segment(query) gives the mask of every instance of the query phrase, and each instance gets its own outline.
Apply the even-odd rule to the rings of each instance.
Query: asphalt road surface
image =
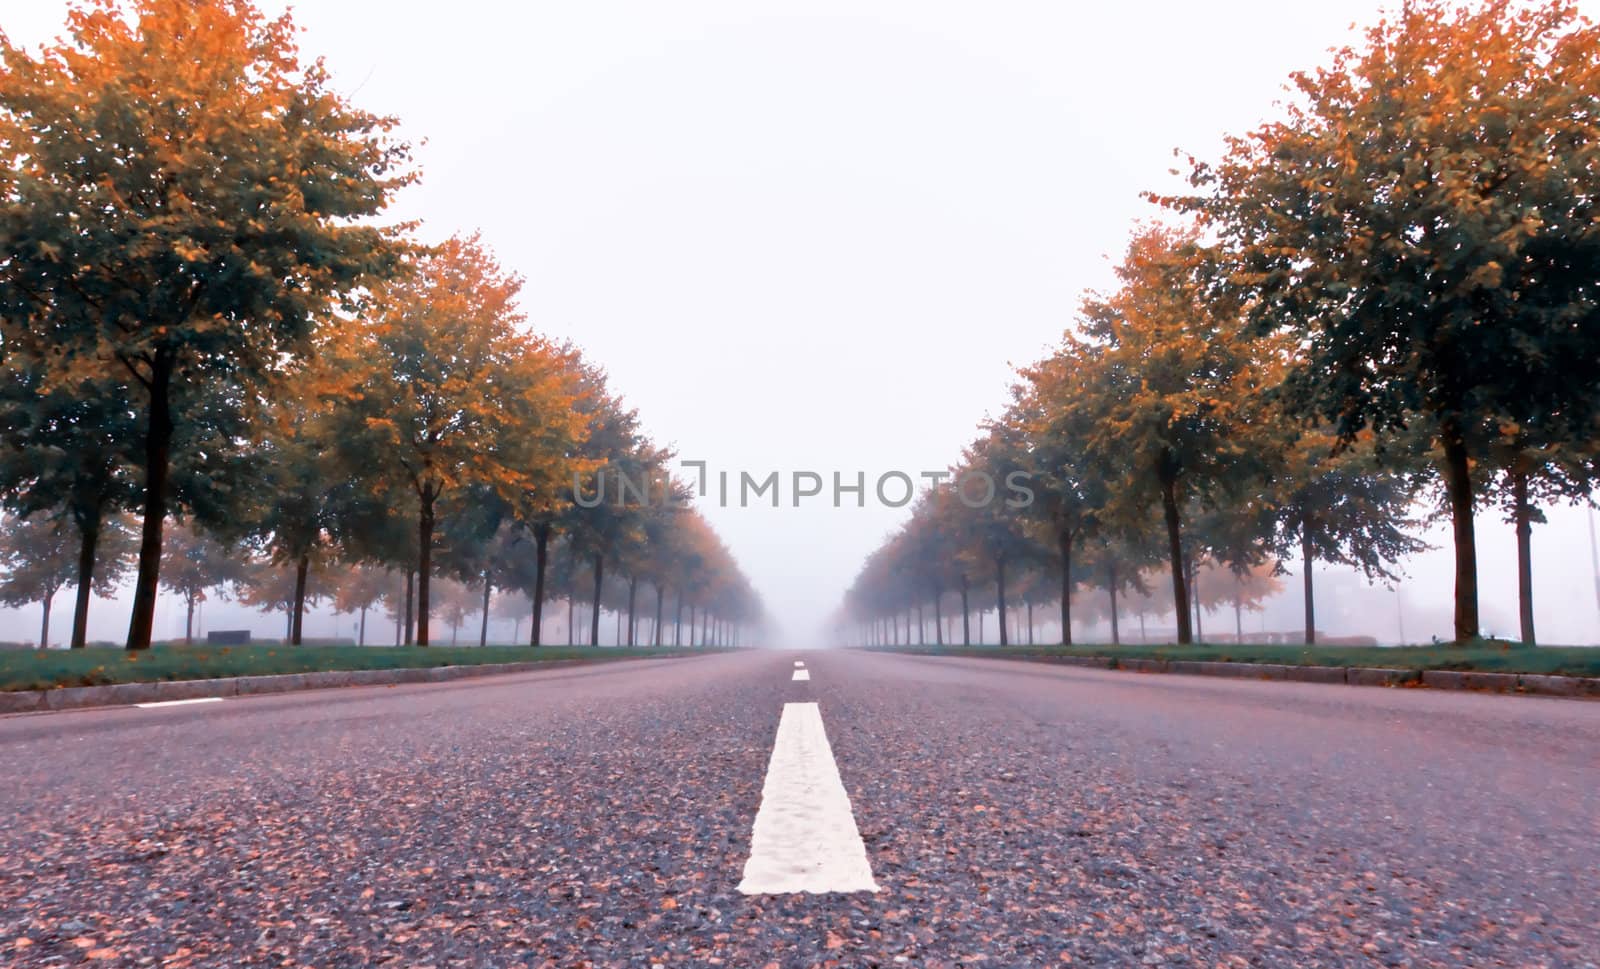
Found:
[[[1600,703],[1115,673],[1025,663],[832,652],[746,652],[683,660],[641,661],[434,685],[332,691],[163,707],[22,716],[0,719],[0,965],[393,967],[630,966],[1591,966],[1600,958]],[[767,893],[788,878],[850,879],[875,890]],[[823,857],[812,870],[793,858],[810,837]]]

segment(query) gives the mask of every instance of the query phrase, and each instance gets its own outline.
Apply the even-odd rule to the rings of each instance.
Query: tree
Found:
[[[669,453],[652,445],[640,429],[637,411],[629,408],[606,387],[604,373],[594,368],[587,372],[579,405],[589,425],[580,448],[583,470],[574,470],[570,500],[558,526],[567,536],[573,552],[590,558],[593,608],[590,619],[590,644],[597,644],[606,563],[625,550],[642,548],[644,523],[650,510],[651,490],[663,477],[659,471]]]
[[[1162,200],[1201,215],[1229,261],[1226,282],[1259,332],[1288,331],[1303,349],[1286,384],[1287,397],[1304,416],[1326,420],[1345,443],[1369,427],[1381,441],[1420,431],[1432,439],[1450,511],[1455,555],[1455,641],[1479,636],[1473,465],[1489,463],[1503,427],[1534,429],[1531,454],[1550,443],[1586,444],[1596,436],[1594,376],[1600,357],[1600,201],[1593,189],[1600,134],[1600,31],[1565,0],[1526,7],[1503,0],[1457,7],[1440,0],[1416,0],[1366,31],[1364,45],[1337,50],[1329,67],[1292,76],[1295,99],[1282,118],[1234,140],[1220,163],[1192,165],[1193,196]],[[1529,478],[1543,476],[1549,466],[1536,460],[1524,467]]]
[[[393,571],[368,565],[353,565],[334,570],[329,576],[333,586],[334,607],[338,613],[359,613],[357,646],[366,646],[366,613],[380,602],[394,597],[397,589],[397,577]],[[300,590],[300,602],[304,602],[304,587]]]
[[[399,629],[396,645],[411,644],[414,609],[414,581],[417,558],[415,495],[409,486],[384,475],[380,466],[375,476],[371,461],[359,467],[345,463],[356,455],[340,448],[341,486],[342,492],[331,520],[333,531],[331,543],[344,563],[395,572],[395,586],[383,595],[385,602],[394,607]],[[340,432],[331,431],[336,441]]]
[[[669,587],[680,580],[685,534],[682,525],[683,519],[689,512],[688,504],[692,492],[689,486],[670,477],[660,466],[650,469],[660,480],[653,490],[655,497],[643,510],[642,519],[643,546],[634,556],[633,574],[650,582],[654,590],[654,615],[651,634],[653,646],[661,646],[665,596]],[[637,645],[630,631],[629,645]],[[666,452],[661,452],[660,458],[665,460]]]
[[[1021,371],[1025,383],[1013,389],[1013,404],[1006,421],[1017,426],[1027,441],[1026,462],[1035,499],[1029,510],[1030,516],[1048,531],[1047,539],[1059,553],[1061,642],[1071,645],[1071,609],[1074,583],[1074,550],[1100,531],[1102,512],[1110,498],[1104,474],[1085,445],[1092,429],[1084,425],[1085,409],[1071,406],[1073,396],[1094,391],[1075,364],[1077,357],[1063,352]],[[1114,600],[1116,593],[1115,566],[1112,562],[1111,613],[1114,640],[1116,625]]]
[[[605,401],[604,372],[584,362],[577,350],[568,344],[555,348],[574,408],[581,418],[580,425],[558,429],[558,434],[567,436],[549,441],[548,449],[565,451],[566,461],[541,464],[537,470],[548,473],[548,480],[525,490],[514,507],[515,519],[533,538],[533,579],[527,589],[532,605],[530,645],[541,645],[551,540],[569,512],[575,496],[574,481],[593,470],[596,465],[585,448],[590,435],[592,417]]]
[[[492,605],[492,613],[495,619],[514,621],[515,626],[512,642],[520,641],[520,624],[531,616],[532,602],[529,596],[517,588],[507,587],[500,590],[494,597]]]
[[[1320,560],[1359,568],[1370,579],[1398,580],[1393,563],[1427,548],[1426,544],[1408,535],[1405,528],[1414,524],[1409,512],[1417,490],[1407,476],[1384,470],[1373,450],[1370,433],[1364,433],[1342,450],[1334,433],[1307,428],[1283,453],[1272,485],[1274,546],[1280,555],[1298,554],[1301,560],[1306,643],[1315,644],[1315,612],[1313,563]]]
[[[197,604],[208,599],[208,592],[215,590],[219,599],[228,599],[227,585],[246,581],[253,576],[248,562],[233,555],[214,538],[203,531],[181,522],[167,532],[163,542],[162,584],[183,597],[186,606],[185,643],[192,642],[194,614]]]
[[[1096,540],[1088,543],[1083,554],[1083,573],[1093,578],[1085,582],[1093,593],[1103,593],[1105,599],[1092,599],[1088,611],[1091,619],[1104,617],[1109,622],[1112,644],[1121,644],[1120,617],[1125,607],[1140,605],[1144,614],[1153,611],[1147,607],[1151,591],[1144,573],[1162,560],[1160,536],[1147,522],[1130,523],[1107,518],[1096,524]]]
[[[1083,391],[1062,403],[1086,431],[1087,458],[1105,474],[1109,498],[1103,514],[1128,530],[1141,528],[1153,503],[1159,506],[1165,528],[1179,643],[1193,642],[1182,523],[1184,507],[1191,501],[1212,508],[1251,479],[1263,450],[1251,436],[1269,425],[1257,418],[1274,348],[1241,334],[1233,305],[1206,292],[1211,266],[1190,232],[1151,227],[1136,234],[1117,273],[1122,286],[1114,294],[1086,299],[1080,324],[1084,337],[1069,334],[1061,351],[1086,378]]]
[[[1235,617],[1235,642],[1243,643],[1242,614],[1245,610],[1258,611],[1266,600],[1281,590],[1276,563],[1262,563],[1252,566],[1240,568],[1225,566],[1215,562],[1206,562],[1197,570],[1196,599],[1211,605],[1229,603],[1233,606]]]
[[[289,17],[267,20],[246,0],[113,0],[74,6],[68,14],[69,38],[32,55],[0,38],[0,236],[9,241],[0,269],[0,320],[6,342],[38,350],[59,383],[124,379],[141,397],[143,531],[127,647],[138,650],[150,645],[176,426],[188,417],[175,405],[220,380],[253,389],[273,383],[284,361],[297,355],[325,307],[394,270],[397,236],[368,222],[410,178],[408,148],[388,138],[396,122],[354,109],[332,89],[321,63],[301,66]]]
[[[324,560],[347,482],[339,470],[340,456],[329,436],[327,414],[313,394],[307,391],[314,378],[302,369],[295,384],[271,406],[261,451],[263,500],[254,526],[274,565],[285,565],[294,571],[294,585],[289,610],[289,645],[301,645],[309,574],[314,561]]]
[[[101,555],[102,538],[121,539],[126,526],[116,512],[133,504],[136,494],[130,444],[136,437],[135,411],[121,384],[86,381],[73,385],[49,385],[45,367],[23,354],[14,354],[0,366],[0,500],[21,516],[65,514],[79,540],[71,647],[85,647],[91,591],[120,580],[124,562],[120,554]],[[95,575],[96,563],[103,562],[117,571],[104,577]]]
[[[965,449],[962,464],[956,468],[952,486],[956,502],[953,510],[961,557],[970,569],[993,579],[1001,645],[1009,645],[1006,621],[1008,567],[1031,564],[1042,552],[1026,531],[1022,510],[1026,507],[1023,497],[1012,487],[1028,473],[1021,440],[1013,430],[991,422],[981,436]]]
[[[50,612],[55,594],[76,576],[75,542],[69,530],[59,521],[51,521],[42,514],[24,518],[11,517],[0,531],[0,568],[4,569],[4,579],[0,581],[0,604],[19,607],[39,602],[42,606],[43,615],[38,649],[48,649]]]
[[[515,303],[522,279],[503,270],[477,238],[455,237],[419,258],[413,274],[391,282],[374,298],[375,313],[346,325],[343,340],[329,347],[342,358],[330,371],[329,395],[341,404],[337,438],[352,462],[363,461],[390,480],[402,481],[414,496],[417,519],[417,644],[428,645],[430,593],[439,499],[448,492],[480,485],[511,504],[532,490],[549,486],[551,464],[564,468],[573,442],[581,439],[581,418],[573,408],[564,353],[518,329],[523,319]]]
[[[895,570],[911,578],[917,599],[931,601],[934,611],[935,639],[942,646],[944,638],[942,600],[946,592],[963,585],[963,577],[952,531],[954,510],[945,506],[958,500],[949,486],[929,488],[917,497],[911,517],[900,534]]]
[[[478,605],[478,597],[475,591],[464,583],[445,577],[439,581],[439,594],[436,605],[441,617],[451,630],[450,646],[458,646],[458,633],[460,628]]]
[[[1485,464],[1499,472],[1487,488],[1499,502],[1516,536],[1520,641],[1528,645],[1536,644],[1532,571],[1532,526],[1545,520],[1539,504],[1588,501],[1600,476],[1600,451],[1595,444],[1600,438],[1593,429],[1586,432],[1563,413],[1544,415],[1527,424],[1503,422],[1489,448],[1490,458]]]
[[[302,586],[299,580],[298,571],[292,564],[285,564],[265,555],[236,561],[240,571],[234,583],[239,602],[265,613],[282,611],[285,623],[283,643],[293,644],[297,601],[307,601],[314,605],[321,597],[321,591],[316,585]]]

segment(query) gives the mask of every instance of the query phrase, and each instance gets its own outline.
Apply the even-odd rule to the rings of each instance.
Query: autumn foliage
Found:
[[[1489,504],[1502,506],[1517,528],[1522,640],[1534,640],[1530,544],[1539,500],[1587,500],[1593,485],[1600,425],[1595,384],[1600,358],[1600,30],[1565,0],[1534,5],[1498,0],[1462,5],[1420,0],[1382,18],[1322,68],[1293,75],[1280,118],[1230,140],[1220,160],[1188,159],[1189,193],[1151,197],[1185,222],[1137,231],[1111,293],[1091,295],[1057,355],[1023,370],[1015,406],[968,453],[986,453],[1002,442],[1017,463],[1033,463],[1046,495],[1032,547],[1016,552],[1064,575],[1060,608],[1068,631],[1074,554],[1091,535],[1123,574],[1163,558],[1180,643],[1196,637],[1188,577],[1207,560],[1244,576],[1261,561],[1299,555],[1304,573],[1308,640],[1316,631],[1309,568],[1314,559],[1355,565],[1374,578],[1394,579],[1393,563],[1421,546],[1405,533],[1418,492],[1439,497],[1453,527],[1456,641],[1480,636],[1474,513]],[[850,598],[847,615],[879,639],[875,624],[907,602],[870,562]],[[956,564],[978,546],[958,541],[945,545],[944,559]],[[916,518],[896,543],[923,528]],[[1113,601],[1121,581],[1105,578]]]
[[[270,20],[246,0],[85,0],[70,9],[66,38],[32,52],[0,39],[0,365],[8,389],[0,395],[0,501],[26,518],[41,575],[69,574],[81,589],[72,644],[83,645],[89,588],[118,569],[113,547],[101,541],[124,510],[138,513],[141,527],[128,648],[149,646],[157,590],[181,562],[195,566],[175,587],[194,607],[208,589],[237,584],[251,601],[285,608],[290,641],[300,642],[303,608],[353,570],[392,570],[404,580],[398,639],[429,642],[433,580],[442,574],[488,592],[494,582],[513,583],[525,550],[539,549],[529,588],[542,605],[548,545],[588,535],[573,478],[617,456],[587,450],[595,428],[618,410],[598,370],[533,331],[516,304],[522,282],[475,235],[424,244],[418,226],[384,221],[389,203],[418,177],[394,119],[363,111],[333,89],[322,62],[303,59],[289,14]],[[728,556],[707,555],[690,571],[663,551],[674,542],[692,547],[695,526],[609,532],[603,550],[624,574],[674,583],[712,616],[723,641],[760,620],[759,604]],[[251,568],[236,573],[208,555],[183,556],[211,540]],[[163,563],[165,526],[176,515],[186,526]],[[640,438],[621,443],[627,458],[663,453]],[[35,584],[46,603],[61,583]]]

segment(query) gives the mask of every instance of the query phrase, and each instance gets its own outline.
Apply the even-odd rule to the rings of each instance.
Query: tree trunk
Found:
[[[186,609],[185,640],[186,645],[192,644],[192,632],[196,598],[194,593],[185,593]]]
[[[943,647],[945,641],[943,624],[942,609],[942,594],[940,590],[935,590],[934,599],[936,645]]]
[[[408,568],[406,572],[406,584],[404,618],[404,645],[411,646],[414,642],[414,631],[415,601],[414,596],[415,568]]]
[[[1197,642],[1204,643],[1204,639],[1201,602],[1197,589],[1198,566],[1194,558],[1191,554],[1186,562],[1186,570],[1188,585],[1187,589],[1192,603],[1194,623],[1194,635]]]
[[[1179,644],[1190,644],[1194,640],[1190,621],[1189,596],[1184,574],[1184,559],[1181,540],[1181,522],[1176,493],[1176,480],[1170,475],[1164,475],[1161,481],[1161,496],[1169,549],[1169,563],[1173,585],[1174,609],[1177,620],[1177,638]]]
[[[296,560],[296,568],[292,622],[290,632],[290,643],[297,646],[302,644],[303,618],[309,563],[309,554],[303,554]]]
[[[1002,647],[1009,645],[1007,630],[1006,613],[1005,562],[1004,556],[996,556],[997,621],[999,628],[1000,643]]]
[[[654,624],[652,630],[652,638],[653,646],[658,647],[662,646],[662,634],[664,590],[662,584],[658,582],[655,586],[656,592],[656,602]]]
[[[487,631],[492,590],[492,581],[487,570],[485,572],[482,606],[482,615],[480,627],[480,647],[485,647],[487,643]]]
[[[1455,596],[1454,639],[1457,644],[1464,644],[1480,636],[1474,523],[1473,492],[1467,449],[1458,426],[1452,421],[1447,421],[1442,429],[1441,443],[1444,454],[1444,475],[1452,522],[1455,556]]]
[[[1240,594],[1236,591],[1234,599],[1236,624],[1236,644],[1243,644],[1242,629],[1242,599]]]
[[[430,590],[432,543],[435,520],[434,504],[438,494],[431,482],[419,490],[420,505],[419,522],[419,556],[417,590],[416,641],[419,646],[428,646],[430,642],[429,624],[430,618]]]
[[[1532,508],[1529,499],[1529,476],[1525,457],[1519,455],[1511,470],[1512,478],[1514,509],[1513,514],[1517,544],[1517,562],[1520,632],[1520,638],[1525,645],[1536,645],[1534,619],[1531,550]]]
[[[530,637],[530,646],[541,646],[543,610],[548,553],[548,543],[551,527],[548,523],[540,523],[534,529],[536,560],[536,570],[533,594],[532,627]]]
[[[1116,562],[1113,560],[1108,562],[1108,584],[1112,645],[1120,645],[1120,636],[1118,612],[1118,580]]]
[[[1027,633],[1027,637],[1028,645],[1035,645],[1035,633],[1033,609],[1033,603],[1029,600],[1026,605],[1027,624],[1028,628]]]
[[[49,649],[49,638],[50,616],[55,590],[51,590],[46,592],[42,600],[43,612],[39,649]]]
[[[567,596],[567,645],[572,646],[576,644],[575,619],[575,596],[569,592]]]
[[[637,577],[630,575],[629,582],[627,623],[627,646],[632,647],[636,645],[636,601]]]
[[[1310,515],[1302,515],[1301,528],[1301,547],[1303,563],[1303,596],[1304,602],[1305,642],[1309,645],[1315,645],[1315,628],[1314,581],[1312,572],[1314,551],[1311,532],[1312,522]]]
[[[601,612],[601,603],[604,563],[603,553],[595,553],[593,560],[593,608],[591,618],[591,638],[590,645],[599,646],[598,636]]]
[[[87,620],[93,585],[93,577],[96,561],[96,551],[101,525],[101,513],[97,510],[77,520],[80,533],[80,542],[77,571],[77,581],[70,648],[75,649],[85,648]]]
[[[126,649],[132,651],[150,648],[158,590],[163,527],[167,511],[167,495],[170,473],[171,449],[174,428],[170,397],[175,361],[170,350],[158,349],[154,357],[148,388],[150,395],[145,444],[145,480],[141,542]]]
[[[674,636],[672,644],[676,647],[681,647],[682,643],[682,610],[683,604],[681,589],[675,598]]]
[[[697,609],[695,605],[691,603],[689,616],[688,631],[689,645],[692,649],[696,644],[695,633]]]
[[[963,645],[971,646],[970,625],[970,615],[967,576],[963,571],[960,576],[960,588],[962,611]]]
[[[365,626],[368,607],[363,605],[360,610],[360,616],[358,630],[358,646],[364,647],[365,643]]]
[[[1062,570],[1061,599],[1060,603],[1061,639],[1063,645],[1072,645],[1071,618],[1072,567],[1073,533],[1068,529],[1060,529],[1057,534]]]

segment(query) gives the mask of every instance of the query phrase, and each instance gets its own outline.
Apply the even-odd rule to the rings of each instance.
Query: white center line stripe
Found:
[[[745,894],[878,892],[844,785],[840,779],[817,703],[785,703],[753,828],[750,854],[738,890]]]
[[[803,661],[796,660],[793,665],[797,668],[801,668],[805,665]]]
[[[199,698],[152,702],[135,704],[136,707],[146,709],[173,706],[215,702],[221,702],[222,697]]]
[[[810,678],[808,670],[802,669],[795,670],[792,676],[792,681],[808,681]]]

